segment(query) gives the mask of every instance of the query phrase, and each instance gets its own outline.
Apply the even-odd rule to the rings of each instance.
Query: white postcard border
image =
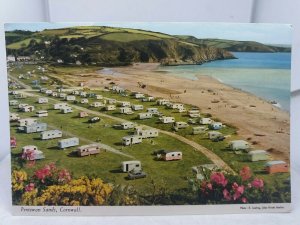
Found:
[[[228,214],[244,214],[267,213],[289,213],[292,209],[292,203],[263,203],[261,204],[245,204],[211,205],[183,205],[177,206],[173,205],[159,206],[12,206],[12,214],[20,216],[151,216],[156,215],[160,216],[171,215],[195,215]]]

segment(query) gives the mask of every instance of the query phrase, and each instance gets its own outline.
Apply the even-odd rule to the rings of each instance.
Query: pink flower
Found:
[[[262,179],[256,178],[252,181],[251,185],[255,188],[260,188],[261,190],[264,186],[264,181]]]
[[[71,176],[68,170],[64,169],[60,171],[58,175],[58,181],[61,182],[69,182],[71,180]]]
[[[223,190],[223,194],[224,200],[225,198],[228,202],[229,201],[231,200],[231,196],[228,190],[226,189]]]
[[[217,172],[213,173],[212,173],[210,177],[211,182],[216,184],[218,185],[222,185],[224,187],[226,186],[228,182],[223,173]]]
[[[29,160],[34,160],[34,151],[29,149],[25,149],[22,154],[22,159]]]
[[[239,186],[236,182],[234,184],[233,182],[232,188],[234,191],[233,199],[235,200],[239,199],[244,192],[245,189],[243,185]]]
[[[45,178],[50,176],[52,175],[51,172],[50,168],[47,164],[44,168],[40,169],[35,172],[35,176],[44,183]]]
[[[26,192],[30,192],[33,191],[35,186],[34,183],[29,183],[29,184],[25,186],[25,190]]]
[[[213,184],[209,183],[208,182],[207,187],[210,191],[211,190],[213,189],[212,185]]]
[[[250,179],[252,175],[251,173],[251,169],[247,166],[243,167],[240,171],[240,175],[243,181],[245,181],[249,179],[249,177]]]
[[[247,198],[243,197],[242,197],[241,201],[244,203],[247,203],[248,202]]]

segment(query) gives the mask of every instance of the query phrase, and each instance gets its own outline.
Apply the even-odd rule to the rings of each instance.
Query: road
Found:
[[[236,174],[236,172],[225,162],[217,155],[208,149],[201,145],[178,134],[163,130],[156,128],[153,129],[155,129],[159,131],[159,132],[172,137],[182,142],[187,144],[203,154],[215,164],[219,167],[224,169],[234,174]],[[74,105],[72,105],[72,107],[81,111],[84,111],[90,114],[99,116],[109,118],[122,123],[123,122],[130,122],[130,121],[103,113],[91,110],[80,106]],[[45,97],[41,94],[35,93],[30,93],[26,92],[29,90],[21,90],[21,92],[25,95],[37,97]],[[59,100],[51,97],[47,97],[50,99],[54,101],[55,102],[62,102]],[[146,128],[153,128],[153,127],[148,126],[140,124],[139,125]],[[117,150],[114,151],[118,151],[120,154],[121,152]],[[127,157],[133,157],[131,156],[127,155],[129,156]]]

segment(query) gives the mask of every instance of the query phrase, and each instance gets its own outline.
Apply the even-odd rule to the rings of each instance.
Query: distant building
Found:
[[[58,142],[58,147],[61,149],[63,149],[71,147],[78,146],[79,144],[79,138],[75,137],[71,138],[63,139],[59,141]]]
[[[87,156],[95,154],[99,154],[100,152],[100,146],[96,144],[88,144],[90,145],[85,145],[78,147],[77,152],[78,155],[82,157],[85,156]]]
[[[15,62],[16,60],[15,56],[11,55],[8,55],[6,58],[7,62]]]
[[[137,135],[129,135],[131,136],[126,136],[122,138],[122,141],[123,145],[127,146],[130,145],[142,143],[142,137]]]
[[[58,130],[48,130],[50,131],[45,131],[41,133],[41,139],[43,140],[47,140],[51,139],[58,138],[62,137],[62,131]]]

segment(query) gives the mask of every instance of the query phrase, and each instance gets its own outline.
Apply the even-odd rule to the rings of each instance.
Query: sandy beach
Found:
[[[288,113],[253,95],[233,88],[203,74],[198,74],[198,80],[191,80],[174,76],[157,70],[158,64],[152,63],[144,64],[140,63],[127,67],[118,67],[111,69],[102,71],[92,74],[80,74],[80,80],[85,82],[88,87],[101,87],[108,86],[110,82],[114,82],[119,85],[131,91],[137,91],[157,97],[165,98],[175,102],[180,102],[194,105],[200,108],[202,113],[209,113],[214,117],[222,121],[223,123],[232,125],[238,128],[238,134],[242,139],[247,140],[252,144],[254,149],[261,149],[268,150],[273,159],[289,161],[290,145],[290,122]],[[140,87],[144,84],[145,88]]]

